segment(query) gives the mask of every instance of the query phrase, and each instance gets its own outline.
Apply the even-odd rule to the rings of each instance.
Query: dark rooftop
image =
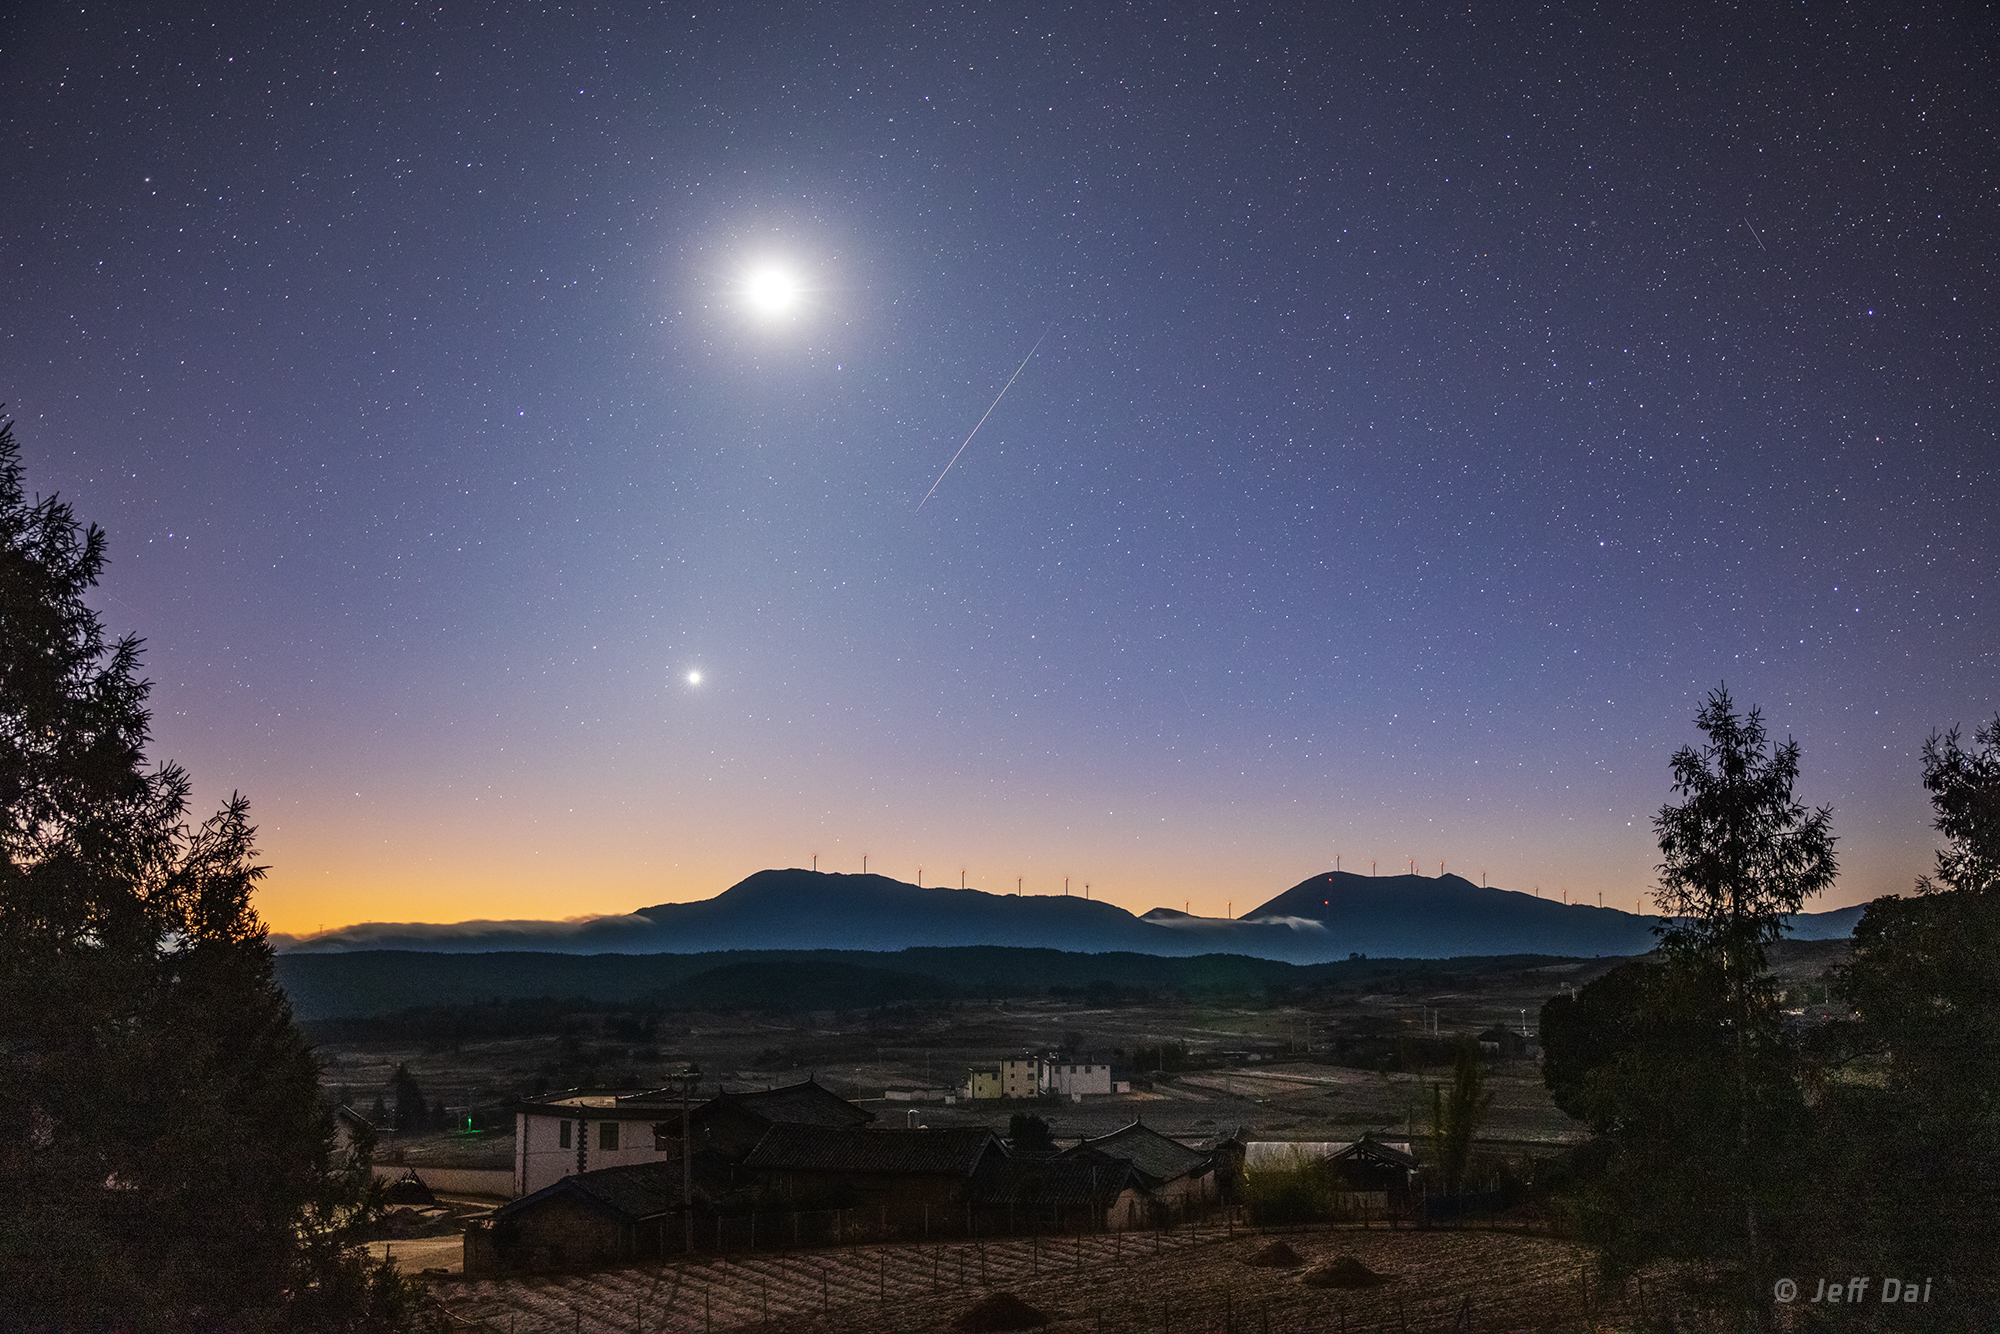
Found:
[[[1058,1206],[1104,1208],[1135,1181],[1131,1164],[1123,1159],[1100,1162],[1088,1159],[1043,1158],[1029,1159],[1018,1158],[989,1160],[974,1177],[974,1199],[982,1205]]]
[[[1365,1137],[1333,1156],[1330,1161],[1363,1161],[1410,1170],[1415,1170],[1419,1164],[1414,1156],[1391,1145]]]
[[[978,1127],[926,1130],[833,1128],[793,1124],[773,1125],[742,1164],[747,1170],[813,1172],[833,1174],[898,1174],[971,1176],[989,1154],[1004,1157],[1007,1150],[989,1129]]]
[[[543,1202],[566,1194],[576,1195],[625,1221],[635,1222],[679,1209],[682,1197],[680,1163],[676,1161],[605,1168],[567,1176],[547,1187],[507,1203],[494,1210],[491,1217],[499,1221]]]
[[[1063,1157],[1085,1160],[1098,1155],[1131,1163],[1144,1183],[1153,1186],[1205,1169],[1211,1164],[1211,1155],[1188,1147],[1139,1123],[1135,1122],[1109,1134],[1085,1140],[1075,1148],[1065,1152]]]
[[[738,1093],[723,1092],[703,1107],[732,1107],[745,1111],[772,1124],[803,1125],[839,1128],[861,1126],[874,1119],[873,1114],[808,1079],[799,1083],[773,1089]]]

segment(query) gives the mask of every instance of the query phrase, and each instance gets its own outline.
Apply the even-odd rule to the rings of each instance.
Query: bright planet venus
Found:
[[[107,530],[106,628],[144,638],[157,758],[187,766],[204,807],[247,793],[270,871],[256,902],[280,933],[388,921],[569,917],[710,896],[759,868],[810,865],[1010,891],[1059,894],[1064,877],[1127,909],[1257,903],[1321,870],[1446,871],[1550,897],[1648,907],[1669,758],[1718,682],[1802,745],[1801,799],[1833,807],[1842,877],[1822,909],[1909,889],[1934,844],[1916,759],[1926,734],[2000,711],[2000,302],[2000,71],[1990,16],[1970,6],[1465,6],[1013,7],[248,7],[27,4],[8,23],[0,396],[17,422],[31,485]]]

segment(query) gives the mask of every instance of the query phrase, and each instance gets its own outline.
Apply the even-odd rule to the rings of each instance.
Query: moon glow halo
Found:
[[[744,296],[752,311],[765,318],[778,318],[793,311],[800,303],[802,290],[795,278],[781,267],[765,266],[751,272],[745,280]]]

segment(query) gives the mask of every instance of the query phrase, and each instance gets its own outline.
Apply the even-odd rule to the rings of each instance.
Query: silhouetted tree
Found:
[[[1759,1223],[1759,1165],[1772,1162],[1766,1099],[1787,1105],[1794,1087],[1776,999],[1766,970],[1768,945],[1780,937],[1786,918],[1832,884],[1837,870],[1829,807],[1810,811],[1793,797],[1800,751],[1794,740],[1772,748],[1758,708],[1739,716],[1725,687],[1716,688],[1695,721],[1707,739],[1701,747],[1684,747],[1673,756],[1674,789],[1685,801],[1663,807],[1654,822],[1662,854],[1657,901],[1668,917],[1660,942],[1670,962],[1710,974],[1724,997],[1736,1098],[1735,1142],[1750,1296],[1760,1305],[1767,1300],[1764,1239]]]
[[[1462,1187],[1476,1134],[1492,1104],[1492,1096],[1485,1088],[1485,1071],[1480,1061],[1477,1043],[1467,1038],[1458,1045],[1451,1088],[1448,1092],[1440,1085],[1432,1084],[1431,1135],[1438,1160],[1444,1193],[1457,1194]]]
[[[1010,1115],[1008,1138],[1015,1151],[1038,1152],[1053,1152],[1056,1147],[1050,1123],[1033,1113],[1016,1113]]]
[[[1740,716],[1725,688],[1716,689],[1695,718],[1705,743],[1683,748],[1672,757],[1673,789],[1684,800],[1663,807],[1654,822],[1661,850],[1659,960],[1618,970],[1544,1007],[1545,1079],[1564,1108],[1610,1136],[1615,1146],[1600,1175],[1570,1201],[1614,1272],[1658,1257],[1697,1261],[1737,1274],[1736,1299],[1763,1313],[1768,1307],[1772,1255],[1797,1242],[1780,1223],[1792,1220],[1808,1117],[1797,1063],[1766,968],[1768,947],[1807,898],[1829,887],[1836,872],[1830,810],[1809,810],[1793,797],[1800,755],[1795,742],[1772,746],[1758,710]]]
[[[149,718],[136,638],[109,643],[85,598],[105,562],[105,536],[55,499],[28,501],[11,425],[0,425],[0,1202],[0,1282],[8,1325],[31,1328],[260,1328],[309,1307],[350,1318],[407,1319],[410,1292],[344,1246],[343,1224],[365,1183],[366,1161],[333,1158],[333,1120],[318,1098],[318,1068],[274,979],[271,951],[249,899],[259,868],[246,803],[239,795],[199,827],[186,823],[190,779],[179,767],[145,765]]]
[[[1937,851],[1934,873],[1918,880],[1916,897],[1885,896],[1872,902],[1855,930],[1852,960],[1834,974],[1834,990],[1858,1015],[1836,1056],[1858,1065],[1864,1077],[1829,1079],[1826,1102],[1830,1141],[1848,1145],[1830,1180],[1847,1184],[1829,1208],[1849,1248],[1888,1271],[1950,1274],[1953,1304],[1968,1328],[1988,1324],[2000,1309],[2000,1270],[1987,1234],[1992,1219],[2000,1216],[2000,992],[2000,716],[1975,733],[1975,749],[1963,748],[1958,730],[1930,737],[1923,748],[1923,775],[1945,845]]]
[[[395,1129],[400,1133],[421,1133],[429,1128],[429,1105],[414,1075],[404,1064],[399,1062],[392,1073],[391,1088],[395,1101]]]

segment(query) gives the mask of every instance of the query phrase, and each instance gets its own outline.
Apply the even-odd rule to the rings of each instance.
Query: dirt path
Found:
[[[462,1272],[463,1242],[462,1233],[448,1236],[373,1241],[366,1244],[366,1250],[372,1258],[390,1258],[402,1274],[416,1274],[428,1268],[442,1268],[451,1273]]]

